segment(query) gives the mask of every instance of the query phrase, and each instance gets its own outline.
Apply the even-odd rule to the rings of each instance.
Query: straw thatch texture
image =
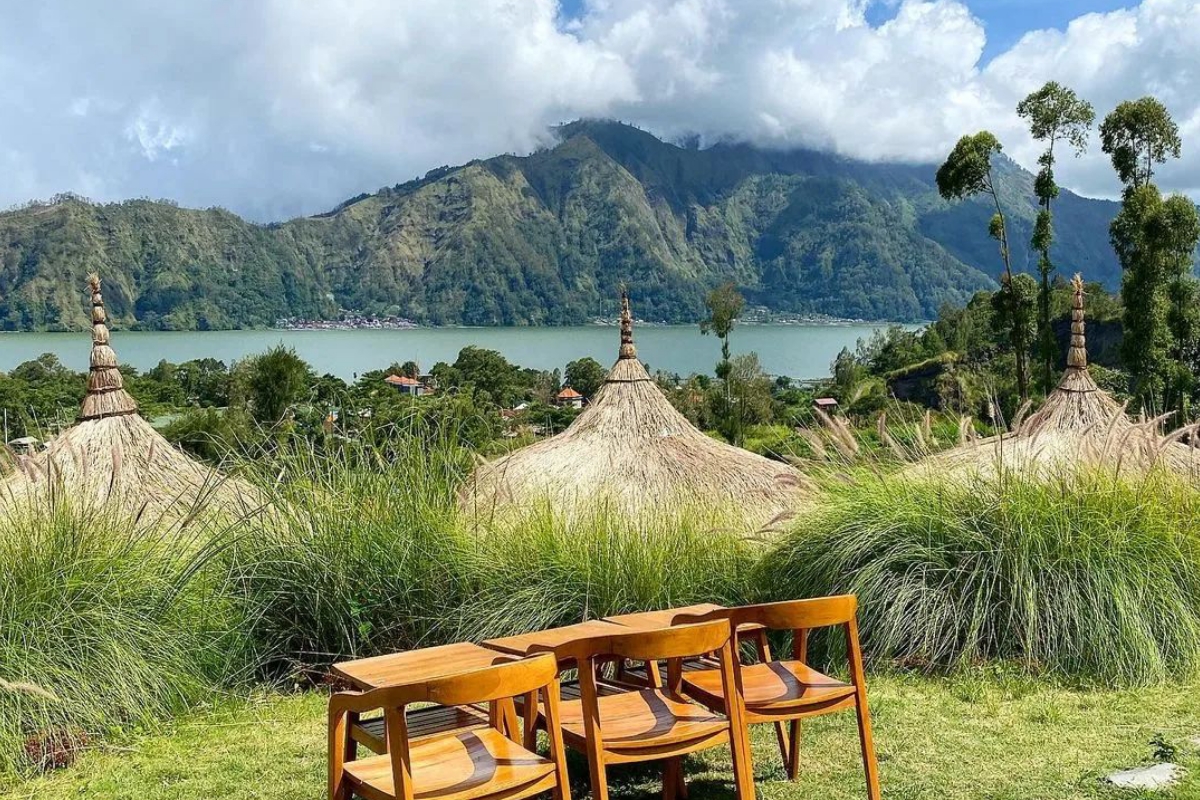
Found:
[[[1142,472],[1158,465],[1191,475],[1197,474],[1200,459],[1196,450],[1178,441],[1185,433],[1195,434],[1194,428],[1167,436],[1160,435],[1161,419],[1136,422],[1127,416],[1125,407],[1097,385],[1088,371],[1087,361],[1082,277],[1076,274],[1073,283],[1074,291],[1071,340],[1066,369],[1059,383],[1036,413],[1015,424],[1011,433],[975,441],[929,458],[911,468],[913,474],[943,474],[949,471],[970,471],[991,474],[1016,469],[1058,474],[1064,469],[1103,465]]]
[[[547,505],[562,514],[594,509],[597,503],[612,503],[618,511],[635,515],[663,509],[664,505],[683,502],[724,507],[737,522],[754,531],[790,514],[802,500],[809,485],[796,469],[713,439],[696,429],[672,406],[637,359],[627,298],[623,298],[621,355],[592,402],[566,431],[477,468],[461,499],[465,511],[483,517]]]
[[[98,276],[92,274],[88,280],[93,307],[93,342],[86,395],[81,406],[79,422],[55,438],[46,450],[29,456],[17,456],[12,474],[0,478],[0,508],[22,504],[46,505],[65,500],[86,506],[116,504],[138,519],[180,518],[214,507],[224,511],[248,511],[256,505],[256,492],[244,482],[224,476],[196,462],[173,446],[139,415],[136,401],[125,391],[115,352],[111,346]]]
[[[64,500],[86,507],[99,507],[115,503],[131,516],[148,520],[186,516],[199,511],[218,508],[227,511],[248,511],[256,504],[254,491],[245,483],[227,477],[189,458],[165,439],[137,413],[82,421],[58,436],[43,453],[16,457],[16,471],[0,483],[0,511],[7,505],[51,505]]]

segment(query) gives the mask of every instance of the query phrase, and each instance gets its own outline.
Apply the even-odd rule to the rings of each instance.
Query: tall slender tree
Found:
[[[734,403],[733,390],[731,352],[729,338],[734,325],[744,309],[745,300],[731,281],[711,291],[705,301],[710,315],[699,324],[703,335],[713,333],[721,340],[721,359],[716,368],[716,375],[723,383],[724,391],[716,414],[728,438],[736,444],[741,442],[741,427]]]
[[[1006,221],[992,169],[992,158],[1002,152],[1002,145],[994,135],[986,130],[975,134],[962,136],[937,172],[936,180],[941,197],[948,199],[961,199],[978,195],[987,195],[992,201],[995,211],[989,223],[989,234],[998,242],[1004,268],[998,302],[1007,310],[1004,316],[1009,324],[1009,340],[1015,355],[1017,386],[1022,403],[1029,398],[1029,381],[1028,358],[1030,339],[1025,293],[1018,291],[1014,284]]]
[[[1099,126],[1102,145],[1124,187],[1121,210],[1110,225],[1110,238],[1123,269],[1122,294],[1125,309],[1123,321],[1123,357],[1131,376],[1132,388],[1145,409],[1158,412],[1172,408],[1186,411],[1191,355],[1195,349],[1195,288],[1192,273],[1194,249],[1200,237],[1200,225],[1194,204],[1185,198],[1164,198],[1152,181],[1155,167],[1181,154],[1180,130],[1163,104],[1152,96],[1120,103]]]
[[[1085,151],[1090,130],[1095,120],[1095,109],[1072,90],[1052,80],[1023,99],[1017,106],[1017,114],[1027,121],[1034,139],[1045,143],[1046,148],[1038,159],[1040,169],[1035,179],[1034,188],[1040,207],[1030,245],[1039,253],[1038,267],[1040,278],[1037,305],[1037,350],[1041,391],[1048,393],[1053,387],[1057,346],[1051,325],[1051,278],[1054,268],[1050,254],[1053,235],[1051,204],[1060,192],[1054,177],[1055,147],[1060,140],[1072,149],[1077,157]]]

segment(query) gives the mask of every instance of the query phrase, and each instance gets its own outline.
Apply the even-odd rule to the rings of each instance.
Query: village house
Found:
[[[389,375],[383,380],[388,384],[404,394],[415,397],[425,396],[433,393],[433,390],[429,384],[419,379],[401,375]]]
[[[560,407],[568,407],[578,409],[583,408],[585,397],[575,390],[568,386],[558,393],[555,398],[555,404]]]

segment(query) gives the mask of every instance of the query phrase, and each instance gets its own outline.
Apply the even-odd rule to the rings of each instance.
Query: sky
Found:
[[[1159,185],[1200,199],[1200,0],[694,0],[78,0],[0,0],[0,208],[68,191],[106,202],[132,197],[166,198],[191,207],[222,206],[261,222],[320,212],[353,195],[412,179],[436,167],[507,152],[522,154],[550,142],[551,126],[580,117],[609,117],[631,122],[664,137],[747,141],[768,147],[810,147],[875,161],[937,162],[962,134],[988,128],[1016,161],[1033,168],[1039,148],[1014,112],[1018,100],[1050,79],[1071,86],[1103,116],[1121,101],[1153,93],[1165,103],[1182,129],[1184,157],[1159,169]],[[1089,196],[1114,197],[1120,189],[1094,135],[1087,154],[1060,158],[1059,183]]]

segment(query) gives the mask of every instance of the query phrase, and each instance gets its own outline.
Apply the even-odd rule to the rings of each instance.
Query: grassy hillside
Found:
[[[769,151],[734,143],[701,150],[677,147],[629,126],[608,122],[579,122],[563,127],[558,145],[525,157],[503,156],[433,171],[424,178],[352,199],[326,214],[263,227],[219,209],[194,210],[143,200],[101,206],[70,198],[0,214],[0,329],[73,329],[86,324],[82,279],[89,269],[104,273],[111,311],[119,325],[177,330],[271,325],[279,316],[330,317],[342,310],[403,315],[430,324],[563,324],[614,313],[613,287],[622,280],[637,284],[642,317],[688,322],[700,316],[704,293],[719,282],[734,280],[752,301],[780,312],[902,320],[932,317],[943,302],[960,302],[993,282],[1000,260],[985,231],[989,210],[979,202],[948,206],[937,197],[931,165],[865,164],[810,151]],[[1115,286],[1119,271],[1108,245],[1106,228],[1116,206],[1064,193],[1057,207],[1060,223],[1057,258],[1071,270],[1084,264],[1093,278]],[[1029,174],[1007,161],[1000,169],[1013,223],[1016,264],[1034,266],[1026,244],[1035,211]]]

